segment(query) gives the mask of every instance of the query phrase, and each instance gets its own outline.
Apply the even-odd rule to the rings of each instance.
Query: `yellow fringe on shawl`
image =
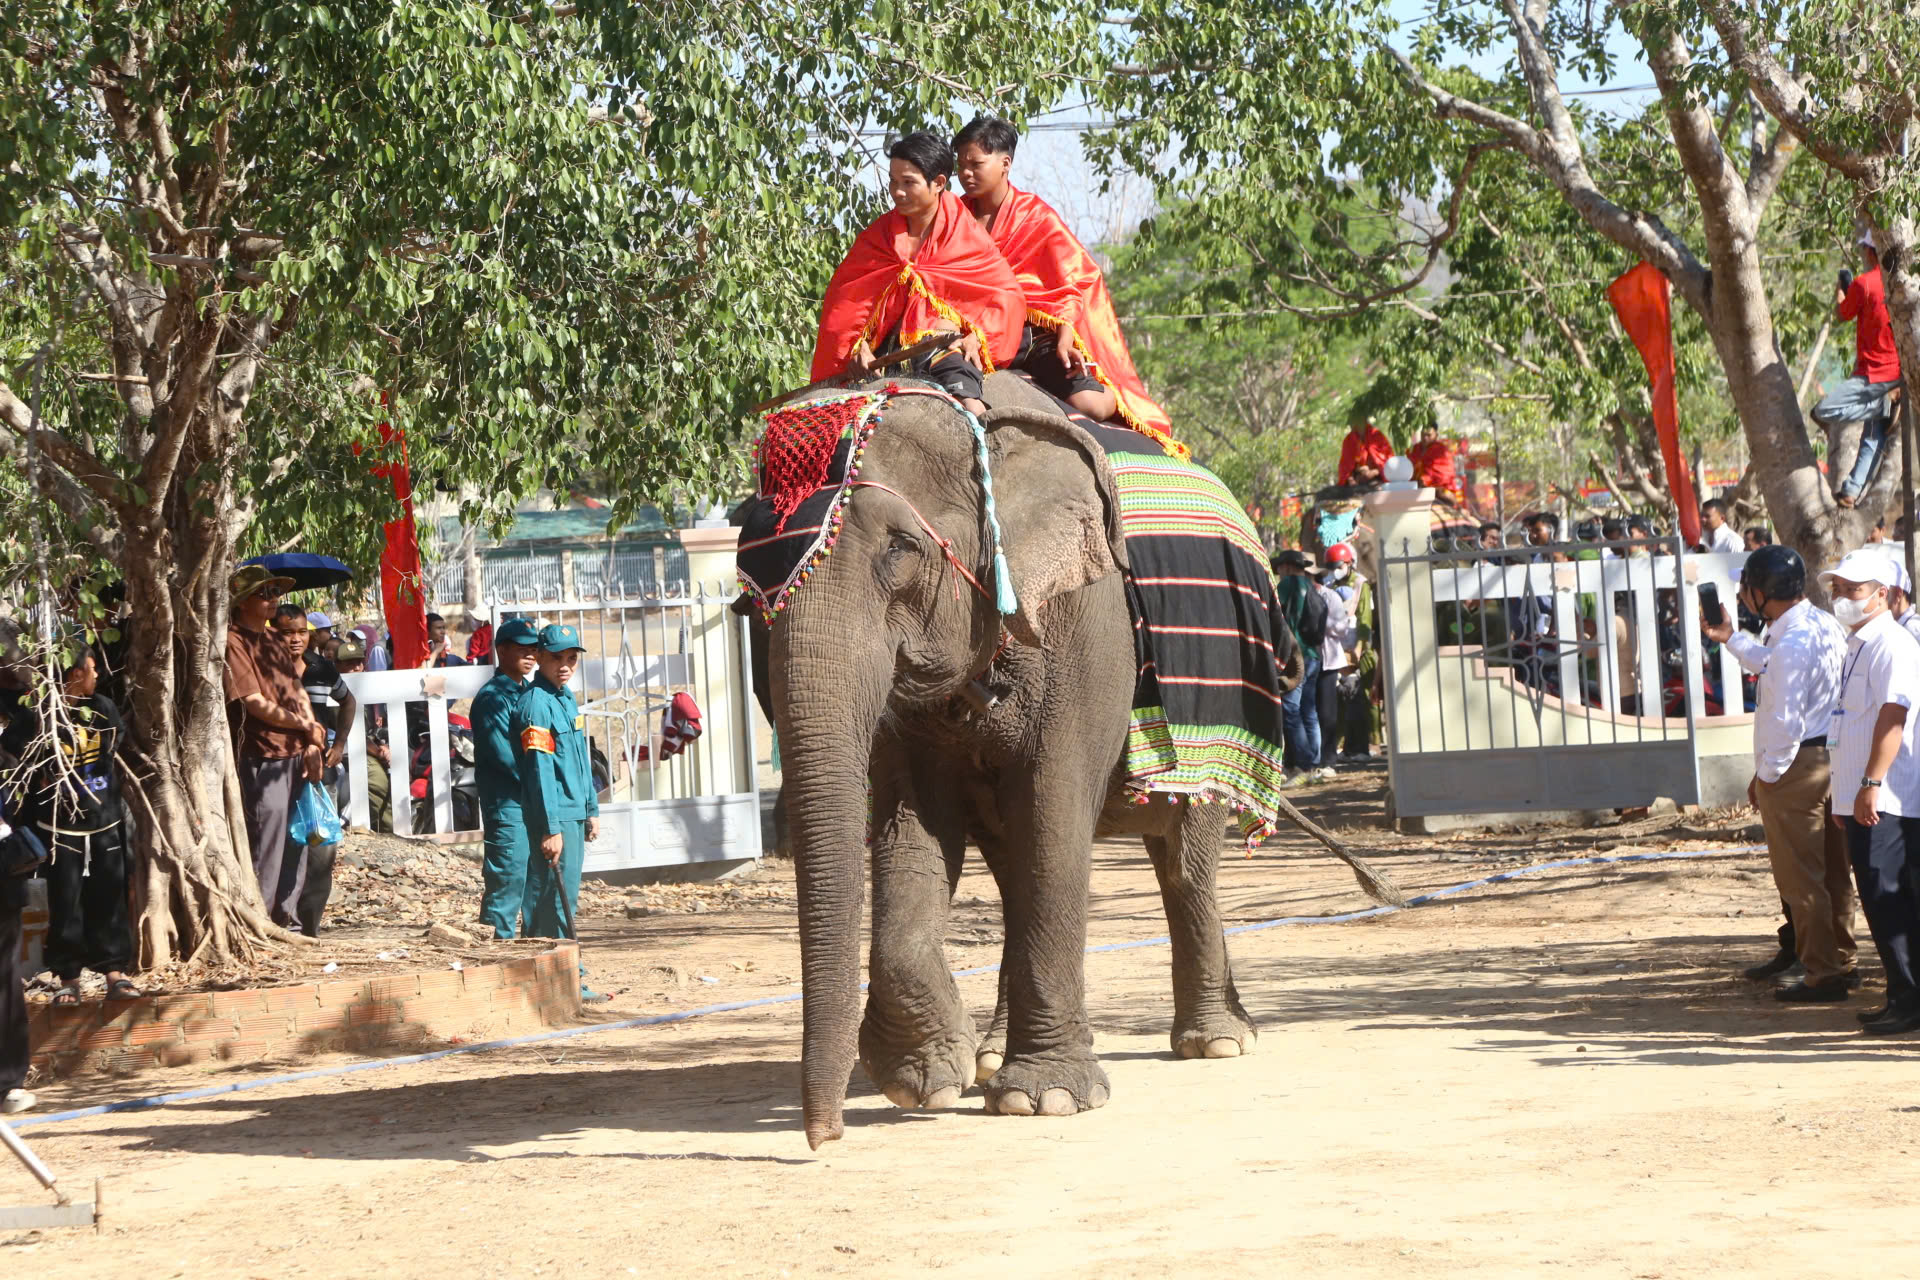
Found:
[[[877,299],[862,333],[862,340],[872,347],[876,339],[874,331],[885,310],[888,297],[897,285],[904,284],[927,301],[941,317],[953,325],[956,333],[975,336],[979,340],[982,374],[990,374],[996,371],[988,339],[976,325],[966,319],[948,302],[932,292],[914,267],[910,264],[901,269],[895,280]],[[901,333],[900,344],[903,348],[932,334],[933,330],[917,334]]]
[[[1108,390],[1115,394],[1117,411],[1127,427],[1156,441],[1168,455],[1184,461],[1191,461],[1191,448],[1184,443],[1176,440],[1167,432],[1142,420],[1127,406],[1124,390],[1118,387],[1093,359],[1076,328],[1076,348],[1085,360],[1094,377]],[[1043,311],[1029,307],[1027,315],[1031,323],[1049,328],[1056,333],[1066,324],[1064,320]]]

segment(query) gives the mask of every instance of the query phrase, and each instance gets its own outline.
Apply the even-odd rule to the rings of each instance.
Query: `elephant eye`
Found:
[[[919,539],[911,534],[904,532],[895,532],[890,535],[888,551],[890,555],[918,554],[921,549]]]

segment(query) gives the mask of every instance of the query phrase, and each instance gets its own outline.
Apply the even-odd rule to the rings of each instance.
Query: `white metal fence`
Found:
[[[1750,725],[1741,670],[1729,651],[1705,643],[1699,629],[1700,588],[1711,585],[1728,614],[1735,612],[1735,582],[1745,554],[1686,554],[1676,538],[1493,549],[1429,542],[1424,512],[1382,522],[1379,565],[1391,775],[1395,810],[1400,816],[1628,807],[1666,796],[1684,804],[1700,800],[1699,734],[1718,725],[1742,732]]]
[[[760,856],[760,826],[747,620],[730,612],[733,593],[718,583],[665,595],[632,595],[518,606],[522,615],[578,627],[586,651],[571,686],[588,726],[602,806],[600,838],[587,849],[587,872]],[[346,678],[357,699],[385,710],[393,832],[449,834],[478,827],[472,803],[470,757],[454,748],[462,730],[452,719],[494,674],[491,666],[360,673]],[[348,730],[349,822],[368,826],[366,716],[358,715]],[[689,696],[700,711],[702,734],[678,754],[662,760],[662,722],[677,693]],[[410,791],[412,749],[420,742],[426,815],[417,815]],[[496,621],[517,609],[495,605]]]

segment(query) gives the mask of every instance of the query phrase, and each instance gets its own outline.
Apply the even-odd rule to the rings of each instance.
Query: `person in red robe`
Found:
[[[1177,456],[1188,456],[1187,448],[1172,440],[1170,416],[1148,394],[1132,360],[1100,268],[1058,213],[1041,199],[1010,184],[1010,173],[1018,135],[1009,122],[982,114],[961,130],[954,140],[958,172],[969,210],[1004,256],[1024,289],[1026,329],[1016,367],[1024,369],[1040,387],[1095,421],[1117,421],[1154,437]]]
[[[997,248],[947,186],[954,169],[953,152],[942,139],[924,131],[903,136],[890,149],[889,191],[895,207],[861,232],[833,275],[824,299],[812,365],[812,380],[872,372],[876,354],[905,348],[940,333],[960,333],[962,340],[946,350],[914,359],[908,369],[940,384],[976,414],[983,412],[983,375],[1007,366],[1017,357],[1026,307],[1020,285]]]
[[[1343,485],[1373,486],[1383,482],[1385,462],[1393,456],[1393,448],[1387,437],[1377,429],[1370,418],[1352,424],[1343,442],[1338,472],[1338,484]]]
[[[1430,423],[1422,428],[1419,439],[1407,455],[1414,467],[1414,480],[1420,485],[1433,488],[1441,495],[1457,495],[1458,484],[1455,471],[1454,450],[1451,443],[1440,439],[1437,425]]]

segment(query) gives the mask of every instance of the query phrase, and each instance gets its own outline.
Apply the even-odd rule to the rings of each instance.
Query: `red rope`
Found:
[[[990,602],[994,602],[994,596],[960,560],[954,553],[951,540],[944,538],[906,496],[886,485],[878,482],[855,480],[852,487],[873,488],[890,494],[900,500],[908,509],[922,528],[939,546],[947,560],[970,585]]]

